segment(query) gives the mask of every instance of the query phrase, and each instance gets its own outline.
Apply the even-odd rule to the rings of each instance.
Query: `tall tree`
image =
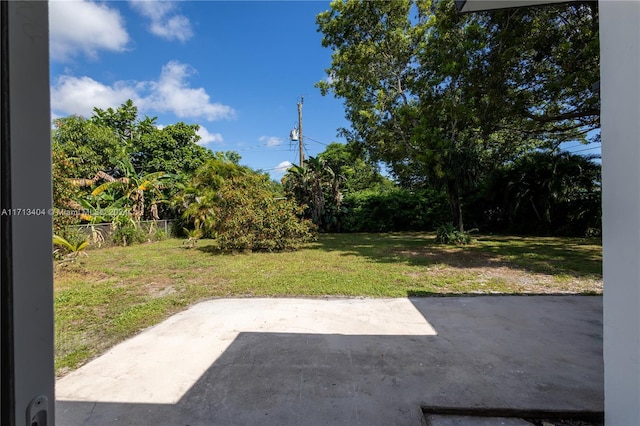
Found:
[[[319,15],[317,20],[323,36],[323,46],[333,48],[332,65],[328,72],[332,79],[317,84],[324,95],[330,91],[345,100],[346,114],[350,121],[352,129],[343,131],[353,143],[359,144],[376,159],[387,162],[401,182],[417,176],[427,180],[430,185],[443,185],[447,189],[453,218],[459,227],[463,228],[461,201],[462,189],[467,172],[472,169],[474,157],[471,144],[474,140],[477,121],[467,95],[471,86],[466,77],[470,63],[458,58],[467,58],[466,49],[473,48],[473,41],[466,37],[464,26],[460,26],[458,35],[447,38],[453,45],[444,49],[431,40],[439,34],[436,29],[439,22],[431,12],[431,2],[398,0],[386,2],[335,1],[331,3],[331,10]]]
[[[353,149],[349,146],[341,143],[335,143],[328,144],[324,151],[317,155],[317,159],[324,162],[336,174],[343,177],[343,182],[342,186],[345,192],[354,192],[366,189],[380,189],[393,187],[394,183],[389,179],[381,175],[378,166],[367,161]]]
[[[105,110],[96,107],[93,109],[94,113],[91,119],[96,124],[113,129],[116,134],[124,146],[131,150],[135,141],[139,139],[142,134],[152,131],[155,127],[155,117],[151,118],[145,116],[144,120],[138,118],[138,110],[131,99],[129,99],[116,109],[110,107]]]
[[[200,137],[197,133],[200,125],[194,124],[187,124],[183,122],[178,123],[161,128],[163,129],[154,128],[141,134],[140,138],[134,142],[132,155],[131,155],[134,166],[138,172],[148,173],[162,171],[175,174],[180,173],[191,175],[199,167],[214,156],[212,152],[198,144]]]
[[[102,126],[78,116],[55,119],[55,126],[52,133],[53,148],[65,154],[66,159],[74,165],[74,175],[69,177],[79,178],[92,177],[100,170],[111,172],[120,161],[124,161],[127,157],[121,146],[119,139],[112,129]]]
[[[339,226],[338,222],[340,214],[343,198],[341,187],[344,177],[336,172],[327,165],[326,161],[310,156],[304,163],[302,167],[295,165],[288,169],[282,180],[285,193],[295,199],[298,204],[304,208],[304,216],[309,219],[323,231],[335,231]]]
[[[330,92],[343,99],[351,128],[341,130],[352,143],[358,144],[375,158],[387,162],[400,182],[409,185],[443,186],[447,191],[453,221],[463,230],[463,203],[467,193],[472,192],[483,169],[510,159],[516,154],[546,144],[581,138],[596,125],[594,113],[597,100],[589,90],[594,82],[592,70],[597,69],[597,51],[594,47],[594,8],[577,6],[567,13],[556,15],[552,12],[538,13],[526,9],[504,13],[459,15],[452,0],[367,2],[346,0],[331,2],[331,9],[318,15],[317,22],[323,35],[323,46],[333,49],[331,66],[327,71],[329,78],[318,84],[323,94]],[[588,71],[573,79],[561,75],[570,65],[571,52],[579,52],[581,60],[589,61]],[[528,23],[529,32],[521,33],[509,20]],[[508,45],[511,36],[521,43]],[[538,55],[544,60],[535,63]],[[518,53],[521,46],[528,48]]]
[[[491,85],[487,90],[494,98],[492,109],[495,115],[507,113],[510,120],[501,123],[505,130],[522,138],[533,137],[546,140],[551,147],[567,140],[580,140],[584,142],[599,139],[600,116],[599,79],[599,23],[598,4],[595,0],[542,7],[497,11],[483,15],[482,23],[489,31],[486,48],[487,75],[492,76]]]

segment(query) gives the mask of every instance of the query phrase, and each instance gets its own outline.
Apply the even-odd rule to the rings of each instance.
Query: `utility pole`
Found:
[[[300,102],[297,105],[298,109],[299,127],[298,142],[299,140],[299,166],[303,168],[304,159],[303,142],[303,138],[302,115],[302,106],[304,99],[303,95]]]

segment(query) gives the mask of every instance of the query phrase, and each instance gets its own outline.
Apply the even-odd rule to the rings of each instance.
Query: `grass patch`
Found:
[[[126,247],[111,247],[91,251],[89,256],[71,265],[55,268],[56,371],[60,375],[78,366],[122,340],[201,300],[225,297],[310,297],[331,296],[403,297],[413,295],[504,294],[602,294],[601,244],[596,240],[557,238],[536,238],[479,236],[469,247],[435,245],[433,233],[393,233],[389,234],[324,234],[316,241],[295,252],[274,253],[222,254],[217,253],[213,241],[201,240],[196,248],[189,250],[177,239]]]

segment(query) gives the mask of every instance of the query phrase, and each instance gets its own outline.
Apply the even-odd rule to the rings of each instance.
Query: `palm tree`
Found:
[[[196,229],[208,229],[213,222],[215,217],[215,205],[216,193],[212,190],[206,190],[204,191],[200,191],[199,195],[193,194],[193,196],[186,206],[186,207],[182,214],[182,218],[192,221]]]
[[[328,228],[337,223],[337,217],[342,201],[342,193],[339,186],[344,181],[344,177],[336,173],[321,159],[310,157],[304,163],[302,167],[294,165],[289,169],[283,180],[285,191],[292,195],[301,206],[306,206],[305,215],[320,227]]]
[[[134,222],[142,219],[145,209],[145,193],[149,193],[153,196],[151,205],[156,207],[154,216],[157,217],[157,203],[166,202],[161,190],[167,188],[168,181],[173,180],[174,176],[164,172],[156,172],[145,174],[136,173],[131,160],[120,162],[118,170],[122,176],[117,178],[103,171],[98,172],[93,179],[73,179],[72,182],[78,186],[90,186],[101,180],[106,181],[91,191],[91,196],[95,201],[109,199],[113,194],[117,194],[121,197],[112,200],[110,207],[128,207]]]

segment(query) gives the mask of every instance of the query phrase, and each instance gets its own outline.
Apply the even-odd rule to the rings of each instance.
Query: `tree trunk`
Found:
[[[446,189],[449,200],[451,215],[452,223],[457,227],[460,232],[464,232],[463,216],[462,211],[459,194],[458,186],[455,180],[451,179],[447,181]]]

